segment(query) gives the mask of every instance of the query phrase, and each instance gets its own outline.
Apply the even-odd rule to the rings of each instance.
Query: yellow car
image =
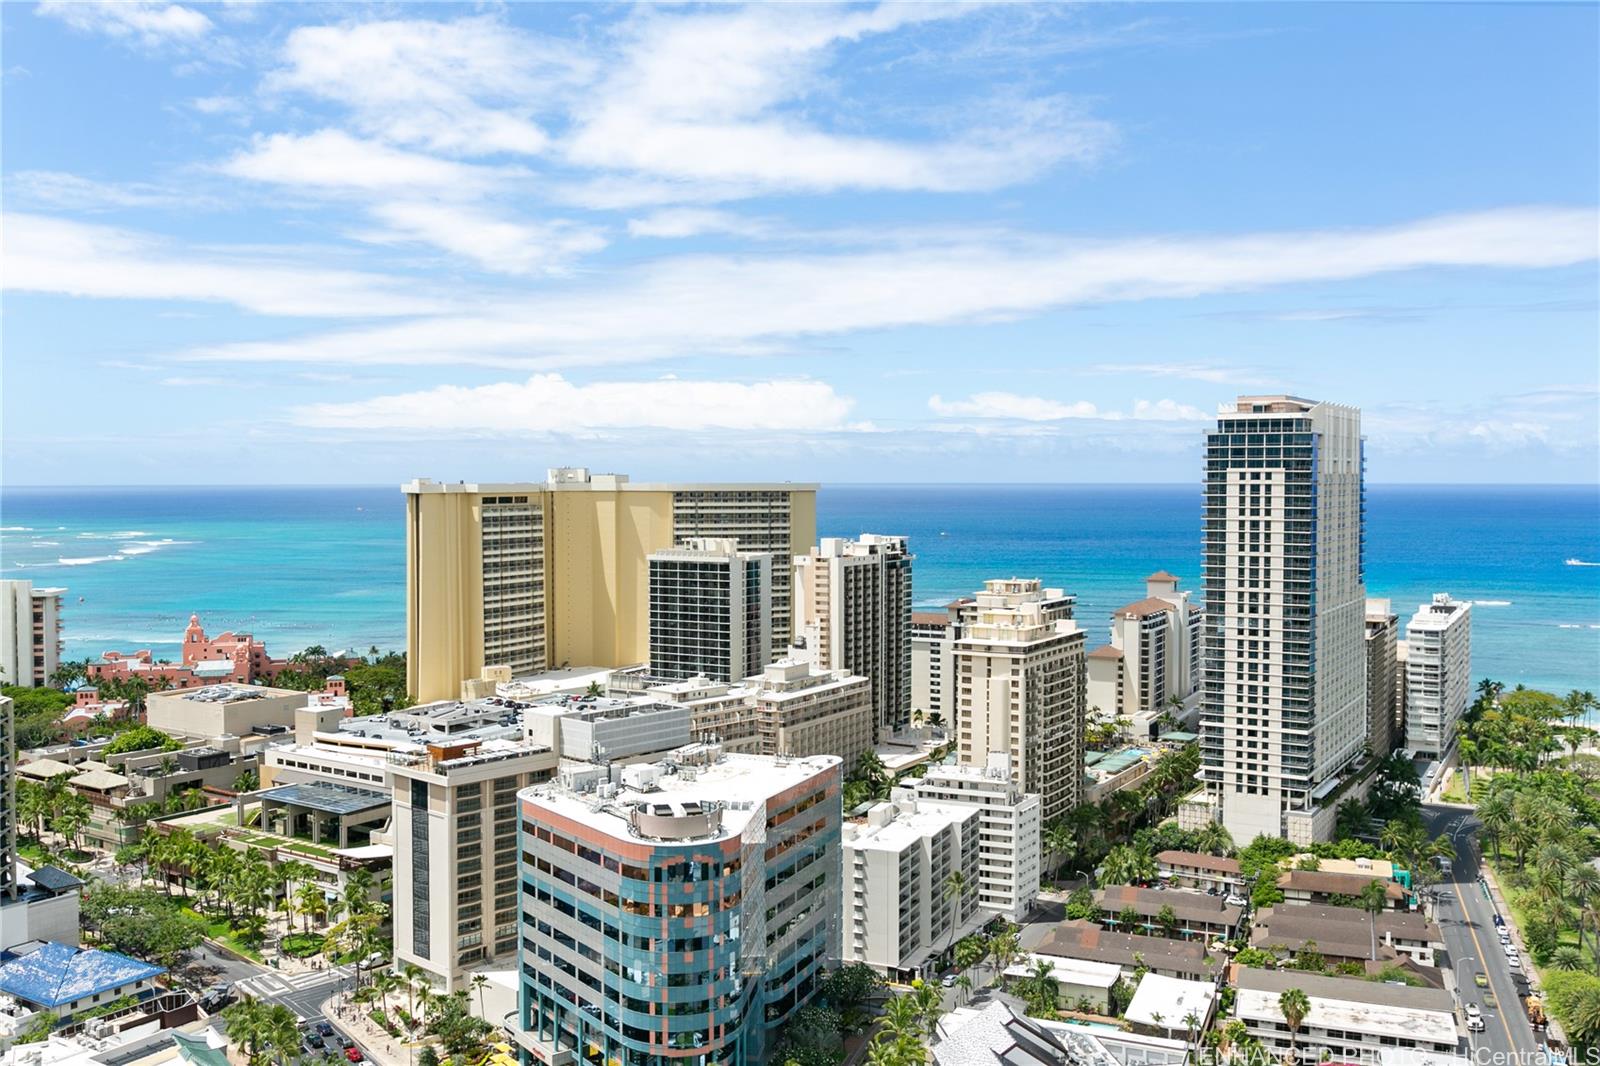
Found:
[[[1488,988],[1488,980],[1485,973],[1481,972],[1477,972],[1474,979],[1477,987],[1484,988]]]

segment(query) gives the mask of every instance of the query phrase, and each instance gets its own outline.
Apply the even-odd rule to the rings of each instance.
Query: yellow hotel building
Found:
[[[648,661],[648,556],[696,537],[732,538],[741,550],[774,552],[772,641],[774,658],[785,654],[792,632],[792,557],[808,553],[816,541],[815,484],[655,484],[630,482],[624,474],[593,474],[582,468],[550,469],[546,483],[448,484],[422,479],[403,485],[407,511],[407,634],[409,690],[418,701],[459,698],[463,680],[480,677],[485,666],[508,666],[516,676],[564,666],[626,666]]]

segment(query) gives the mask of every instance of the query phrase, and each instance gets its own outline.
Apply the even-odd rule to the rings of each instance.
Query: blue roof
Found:
[[[138,981],[154,977],[165,972],[165,968],[146,963],[115,952],[82,948],[51,942],[0,967],[0,991],[31,1004],[54,1008],[100,993],[117,990]]]

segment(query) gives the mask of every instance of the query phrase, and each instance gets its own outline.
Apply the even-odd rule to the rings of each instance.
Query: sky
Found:
[[[1199,479],[1201,434],[1220,405],[1239,393],[1286,392],[1360,406],[1373,482],[1589,482],[1600,480],[1600,225],[1600,8],[1592,4],[1415,4],[718,6],[68,3],[3,4],[3,468],[6,484],[269,484],[536,479],[557,464],[625,471],[642,480],[1181,482]]]

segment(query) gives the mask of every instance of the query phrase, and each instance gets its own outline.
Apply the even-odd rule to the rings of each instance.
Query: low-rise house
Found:
[[[127,998],[142,999],[155,992],[155,980],[165,969],[118,953],[46,942],[0,966],[0,991],[35,1009],[62,1019]]]
[[[1012,962],[1005,971],[1005,976],[1013,980],[1030,978],[1040,963],[1047,965],[1057,985],[1061,1004],[1069,1010],[1086,999],[1092,1004],[1095,1011],[1105,1013],[1109,1005],[1111,990],[1121,976],[1121,968],[1116,964],[1041,954],[1024,954]]]
[[[1373,960],[1375,938],[1378,959],[1404,956],[1423,966],[1433,967],[1436,952],[1445,949],[1441,928],[1418,913],[1386,910],[1375,917],[1361,908],[1287,903],[1258,911],[1251,937],[1252,946],[1265,949],[1282,949],[1297,954],[1312,940],[1322,955],[1331,962]]]
[[[980,1010],[959,1010],[943,1016],[938,1023],[931,1055],[936,1066],[1068,1066],[1079,1061],[1040,1021],[1028,1017],[1002,1000],[996,999]]]
[[[1165,850],[1156,855],[1158,876],[1178,886],[1229,893],[1240,892],[1244,886],[1244,879],[1237,859],[1187,851]]]
[[[1209,954],[1205,942],[1198,940],[1183,940],[1115,932],[1084,921],[1067,921],[1058,924],[1035,950],[1038,954],[1074,959],[1111,963],[1119,966],[1125,976],[1132,977],[1141,966],[1152,972],[1187,979],[1204,980],[1213,978],[1221,963],[1218,958]]]
[[[1101,912],[1101,921],[1111,927],[1121,923],[1124,912],[1131,910],[1138,915],[1138,932],[1154,935],[1207,939],[1231,936],[1238,926],[1242,913],[1241,907],[1228,905],[1223,897],[1185,890],[1166,890],[1123,885],[1096,891],[1093,896]]]
[[[1187,1038],[1208,1028],[1216,1003],[1217,988],[1214,982],[1181,979],[1151,972],[1144,974],[1123,1016],[1135,1029],[1171,1038]]]
[[[1279,1004],[1281,993],[1295,987],[1306,993],[1310,1007],[1294,1040],[1299,1061],[1372,1062],[1386,1049],[1404,1049],[1437,1054],[1454,1054],[1462,1043],[1451,993],[1440,989],[1401,986],[1355,978],[1334,977],[1298,971],[1273,971],[1240,967],[1234,973],[1236,1016],[1274,1059],[1283,1057],[1290,1048],[1290,1031]]]
[[[1353,899],[1375,880],[1384,882],[1388,907],[1399,909],[1407,906],[1407,894],[1402,885],[1372,875],[1319,870],[1301,870],[1297,869],[1282,873],[1277,882],[1286,902],[1326,904],[1343,899]]]

